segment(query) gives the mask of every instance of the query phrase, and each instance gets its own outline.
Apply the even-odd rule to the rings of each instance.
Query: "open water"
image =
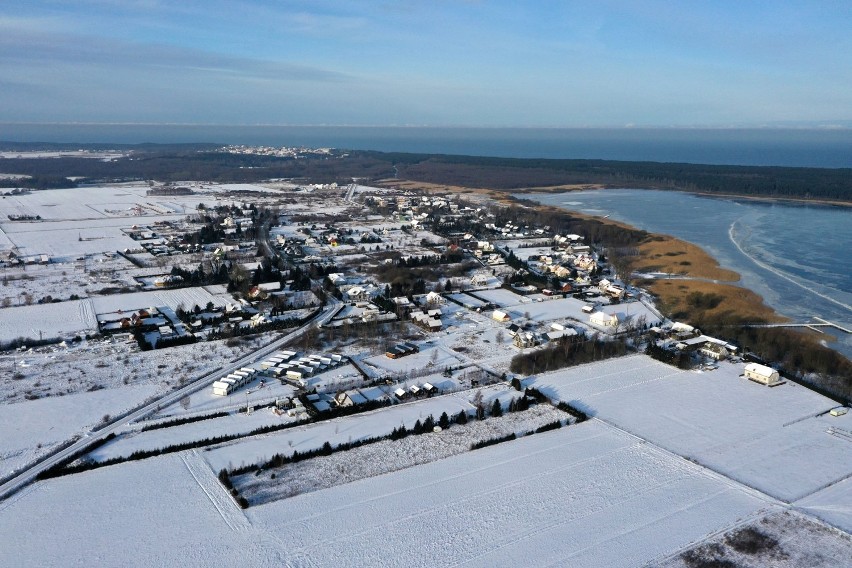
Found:
[[[669,191],[618,189],[543,195],[521,195],[547,204],[594,215],[610,217],[651,232],[668,234],[700,246],[719,261],[722,266],[737,271],[742,278],[739,284],[760,294],[768,305],[796,322],[805,322],[816,316],[852,329],[852,208],[792,204],[781,202],[766,202],[698,196],[693,194]],[[838,341],[828,345],[852,358],[852,335],[831,331]]]
[[[385,127],[224,125],[67,124],[0,124],[0,142],[153,143],[205,142],[227,144],[323,147],[394,152],[432,153],[520,158],[597,159],[716,164],[852,168],[852,129],[626,129]]]

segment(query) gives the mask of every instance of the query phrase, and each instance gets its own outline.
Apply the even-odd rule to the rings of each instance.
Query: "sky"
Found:
[[[379,1],[61,0],[0,2],[0,122],[95,123],[541,127],[852,127],[852,1],[773,1],[514,1],[414,0]]]

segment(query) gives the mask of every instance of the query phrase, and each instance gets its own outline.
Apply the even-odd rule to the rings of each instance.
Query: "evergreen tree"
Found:
[[[502,406],[499,399],[495,399],[494,403],[491,410],[491,416],[498,417],[502,416],[503,412]]]

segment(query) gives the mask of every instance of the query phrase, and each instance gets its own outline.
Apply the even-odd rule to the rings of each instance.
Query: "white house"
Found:
[[[780,379],[778,371],[767,366],[756,363],[750,363],[745,366],[744,376],[749,379],[767,386],[774,386],[784,383]]]
[[[589,320],[591,324],[603,327],[617,327],[619,323],[617,315],[613,315],[607,314],[601,311],[596,312],[592,313]]]

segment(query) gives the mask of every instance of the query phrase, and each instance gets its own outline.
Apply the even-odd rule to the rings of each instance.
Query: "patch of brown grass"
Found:
[[[741,277],[736,272],[720,267],[717,261],[698,246],[666,235],[661,235],[649,240],[639,246],[639,256],[632,263],[634,271],[647,272],[661,272],[684,275],[689,277],[730,282],[738,281]]]
[[[642,280],[639,285],[648,290],[658,298],[661,309],[668,314],[684,313],[688,321],[698,315],[698,310],[688,303],[687,298],[692,293],[719,295],[722,299],[716,307],[701,312],[705,315],[711,317],[729,314],[736,316],[740,321],[750,321],[783,322],[787,320],[765,304],[760,296],[750,290],[738,286],[697,280],[686,280],[678,279],[660,280]]]

